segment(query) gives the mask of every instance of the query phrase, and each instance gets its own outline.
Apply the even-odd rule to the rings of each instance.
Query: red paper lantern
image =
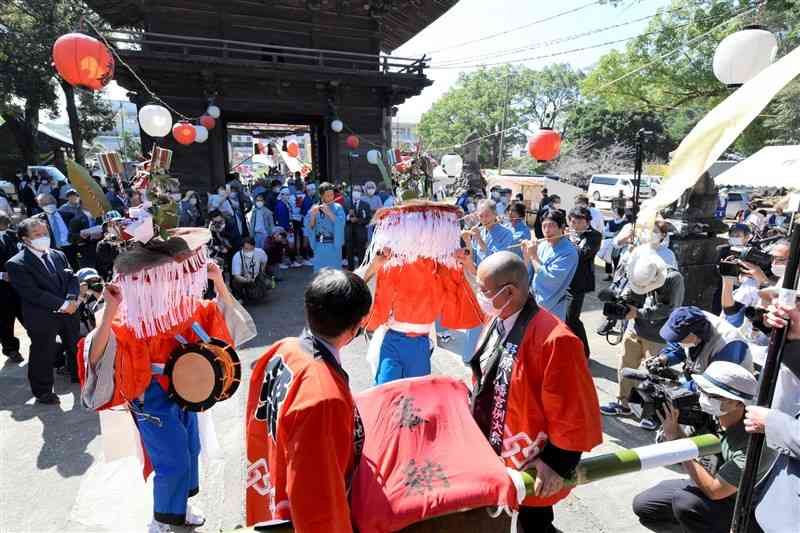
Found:
[[[173,136],[177,142],[184,145],[188,145],[194,142],[196,138],[196,130],[189,122],[178,122],[173,126],[172,131]]]
[[[557,157],[560,153],[561,137],[559,133],[549,128],[542,128],[529,139],[527,147],[529,155],[538,161],[549,161]]]
[[[297,142],[293,141],[292,141],[287,144],[287,151],[288,155],[295,158],[298,157],[299,153],[299,146]]]
[[[71,85],[94,91],[99,90],[109,83],[114,74],[115,62],[111,52],[104,44],[90,36],[78,33],[71,33],[59,37],[54,44],[52,52],[53,62],[59,75]]]
[[[358,148],[360,144],[360,140],[358,136],[354,135],[349,135],[346,140],[348,147],[354,150]]]
[[[216,121],[214,118],[209,115],[202,115],[199,120],[200,124],[209,130],[213,129],[215,127]]]

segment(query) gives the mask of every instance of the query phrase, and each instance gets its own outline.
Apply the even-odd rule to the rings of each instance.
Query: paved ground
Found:
[[[78,388],[57,375],[57,390],[62,402],[59,407],[34,405],[26,380],[26,366],[0,362],[0,531],[20,532],[91,531],[141,531],[149,518],[149,490],[133,472],[104,462],[98,415],[81,409],[76,403]],[[199,502],[210,518],[200,531],[207,532],[230,529],[242,523],[244,462],[243,451],[243,414],[246,395],[241,390],[235,398],[217,405],[212,411],[223,455],[208,462],[203,470]],[[633,496],[657,480],[677,476],[675,471],[662,468],[581,487],[556,508],[557,524],[564,532],[628,532],[647,531],[637,522],[629,507]],[[260,333],[240,351],[247,375],[250,363],[262,354],[265,347],[278,338],[297,334],[302,327],[302,287],[310,276],[310,268],[285,272],[286,280],[274,291],[270,302],[251,309]],[[614,396],[616,388],[616,350],[594,334],[590,340],[593,353],[591,367],[601,400],[606,401]],[[605,419],[604,424],[604,443],[594,451],[600,453],[651,443],[652,436],[627,420]],[[455,331],[453,341],[436,350],[433,362],[434,371],[468,379],[469,374],[458,354],[464,335]],[[350,374],[352,387],[358,391],[370,386],[370,377],[364,357],[366,345],[363,339],[357,339],[343,353],[344,364]],[[600,303],[590,297],[584,313],[587,329],[593,331],[600,319]],[[20,328],[26,354],[29,341]]]

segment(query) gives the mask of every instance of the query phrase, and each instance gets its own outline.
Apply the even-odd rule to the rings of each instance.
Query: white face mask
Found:
[[[360,200],[361,196],[362,193],[358,191],[354,191],[352,195],[353,196],[353,200],[356,201]]]
[[[499,316],[510,302],[510,299],[499,309],[494,306],[494,300],[504,291],[507,285],[496,292],[494,296],[490,298],[486,297],[479,290],[476,294],[478,302],[483,312],[488,318],[493,319]]]
[[[780,278],[784,277],[786,270],[786,265],[784,264],[772,264],[771,269],[772,273],[776,276]]]
[[[728,411],[723,411],[722,406],[722,400],[715,398],[711,398],[705,394],[700,393],[699,402],[702,411],[713,416],[718,417],[728,413]]]
[[[50,249],[50,236],[43,236],[38,238],[30,240],[30,247],[38,251],[45,252]]]
[[[248,259],[252,258],[254,254],[254,251],[244,251],[243,249],[243,256]]]
[[[256,204],[256,207],[260,208],[264,207],[264,202],[262,201],[258,201],[254,204]]]
[[[367,195],[371,196],[372,195],[375,193],[376,189],[370,188],[366,188],[365,190]]]
[[[52,214],[56,212],[57,208],[55,204],[49,204],[42,207],[43,211],[48,214]]]
[[[476,204],[472,203],[468,203],[467,206],[467,211],[470,213],[474,212],[476,208]]]
[[[740,237],[733,237],[729,238],[729,245],[732,246],[740,246],[744,245],[744,239]]]

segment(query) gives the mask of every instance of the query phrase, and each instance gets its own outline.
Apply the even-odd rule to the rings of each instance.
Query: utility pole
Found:
[[[512,72],[507,73],[506,91],[503,114],[499,144],[498,165],[498,175],[500,175],[502,171],[504,148],[504,142],[506,123],[509,103]]]

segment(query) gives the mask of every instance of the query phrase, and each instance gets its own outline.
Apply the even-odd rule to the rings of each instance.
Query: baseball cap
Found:
[[[702,333],[708,323],[705,313],[699,308],[695,306],[683,306],[673,310],[666,322],[659,332],[661,337],[668,342],[678,342],[684,339],[690,334],[698,334]]]
[[[753,374],[740,365],[726,361],[717,361],[711,363],[702,374],[694,374],[693,378],[699,389],[706,394],[728,398],[752,405],[756,396],[758,384]]]

